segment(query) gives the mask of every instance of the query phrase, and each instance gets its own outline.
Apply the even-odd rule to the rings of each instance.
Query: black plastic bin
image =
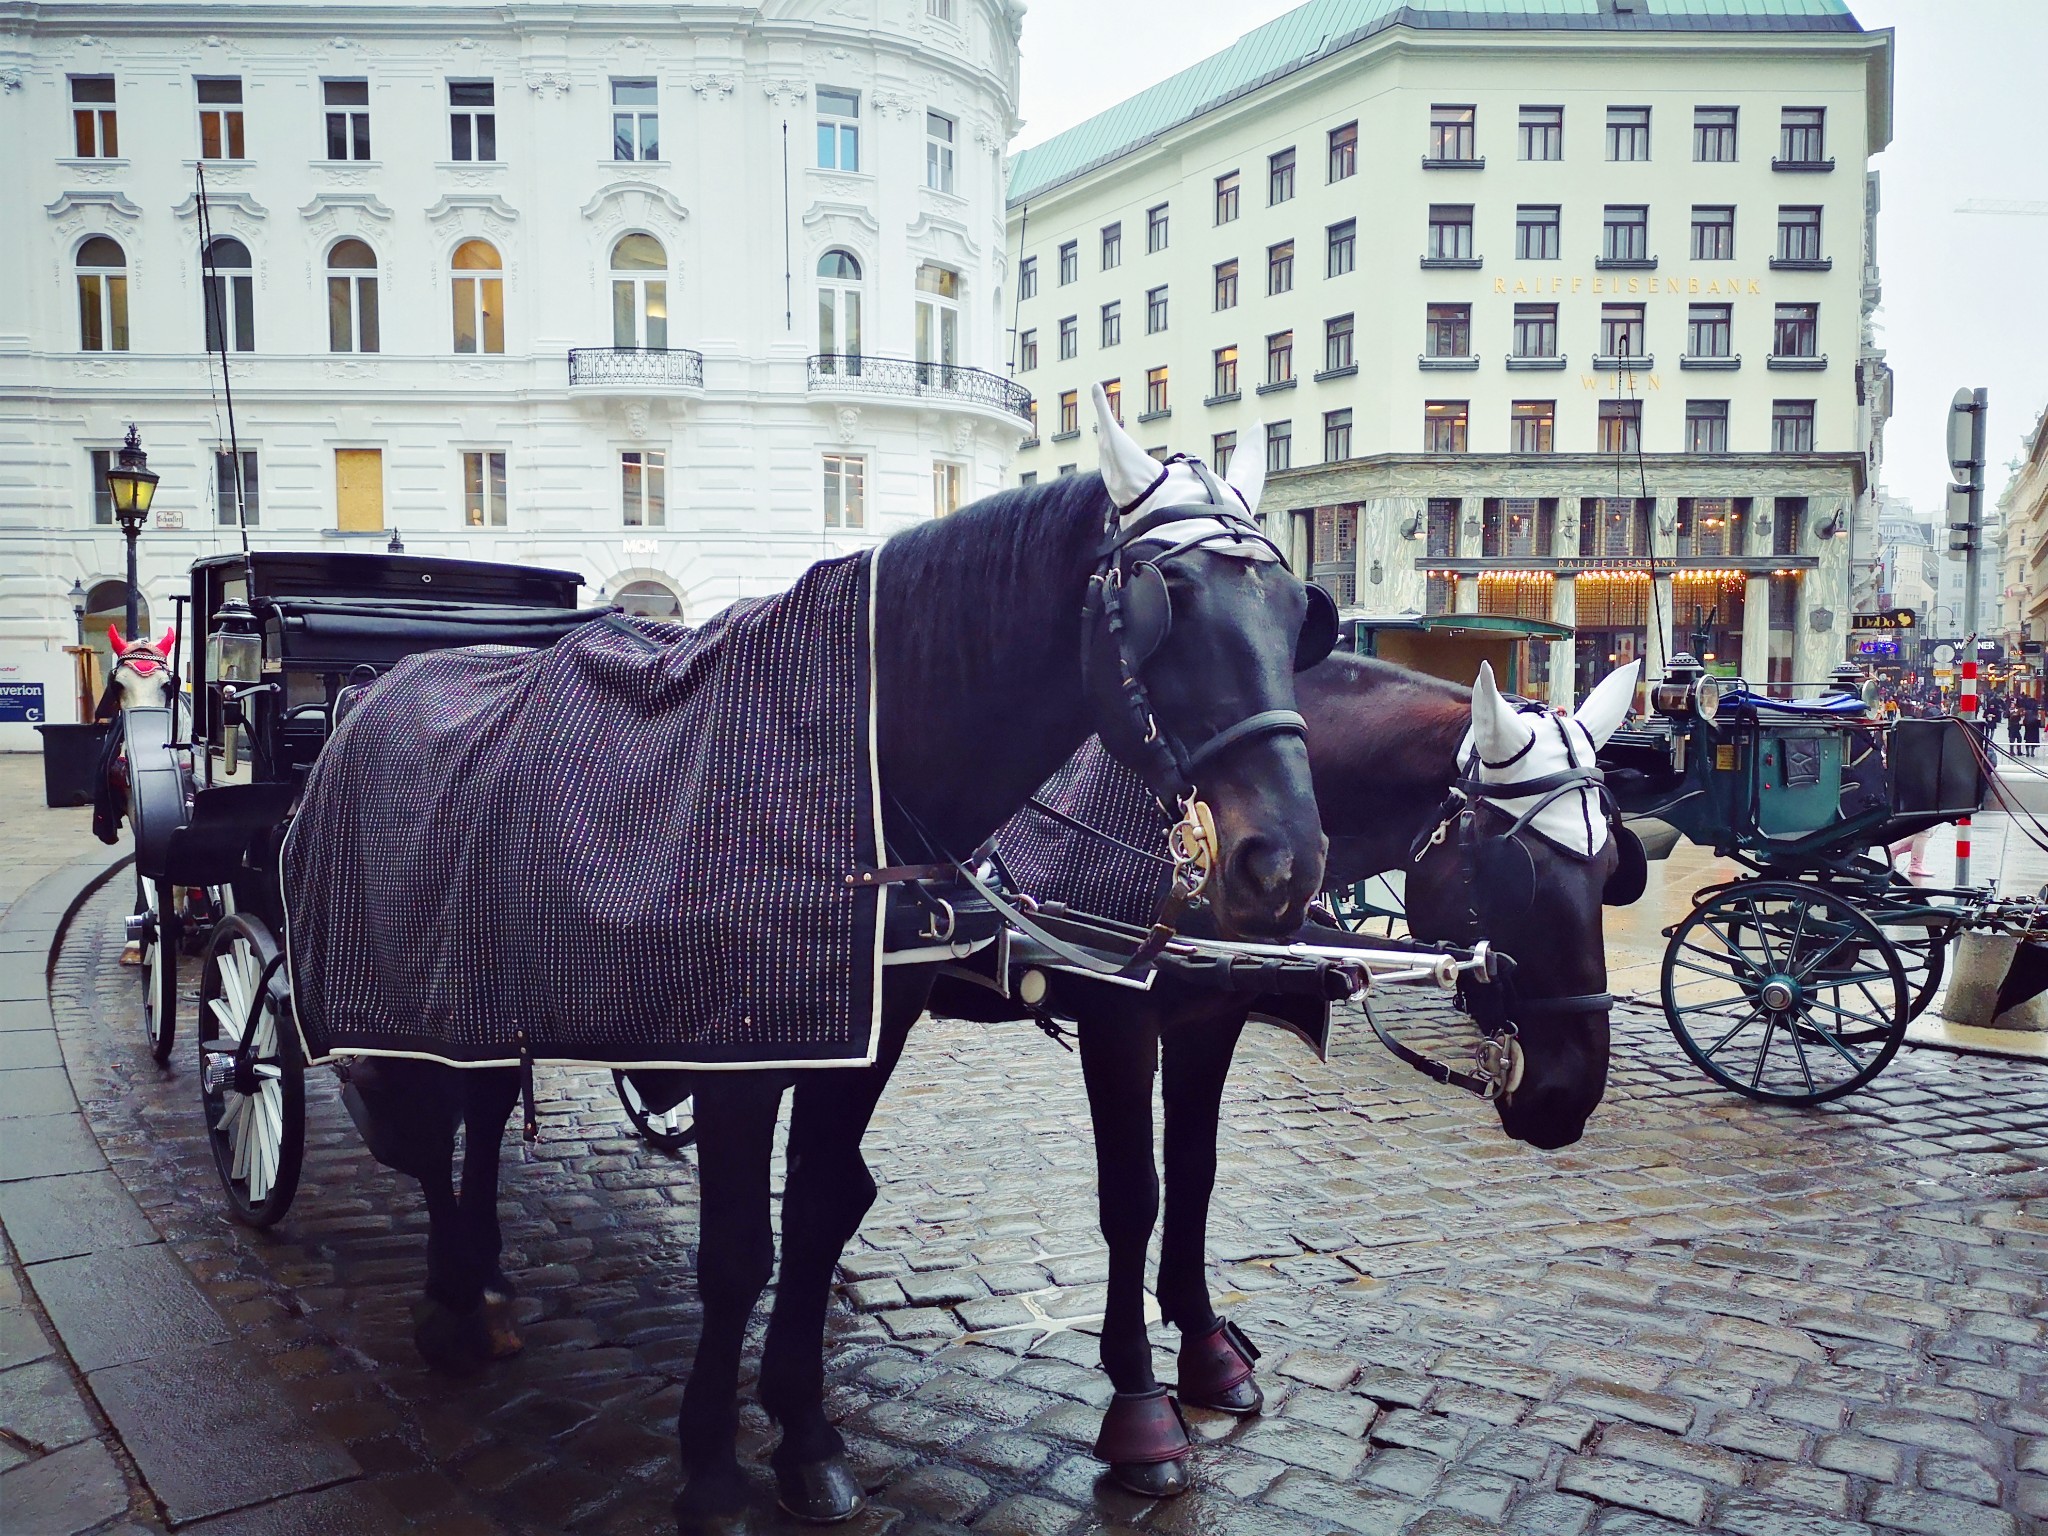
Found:
[[[42,724],[35,727],[43,737],[46,801],[50,807],[72,807],[90,805],[94,799],[96,778],[107,725],[101,722],[78,724]]]

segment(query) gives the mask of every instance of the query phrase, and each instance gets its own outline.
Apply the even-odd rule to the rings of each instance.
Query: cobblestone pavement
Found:
[[[1087,1450],[1109,1387],[1093,1366],[1102,1274],[1084,1101],[1074,1060],[1024,1026],[921,1025],[869,1139],[882,1195],[847,1256],[828,1346],[829,1392],[876,1502],[853,1530],[1037,1535],[1130,1527],[1170,1533],[1648,1533],[1704,1527],[1749,1536],[1841,1536],[1874,1528],[1961,1536],[2048,1531],[2048,1075],[2007,1062],[1911,1050],[1849,1102],[1805,1113],[1758,1107],[1709,1086],[1647,1013],[1620,1021],[1615,1078],[1584,1142],[1554,1155],[1509,1144],[1481,1105],[1401,1070],[1353,1029],[1326,1066],[1282,1034],[1253,1028],[1233,1074],[1212,1244],[1220,1302],[1262,1347],[1267,1413],[1246,1423],[1191,1411],[1201,1446],[1194,1492],[1154,1508],[1104,1485]],[[605,1075],[543,1072],[542,1139],[531,1165],[507,1158],[507,1268],[521,1287],[526,1353],[467,1383],[428,1374],[411,1351],[409,1309],[422,1277],[424,1217],[415,1190],[363,1153],[325,1073],[309,1078],[309,1163],[291,1216],[266,1235],[226,1221],[202,1131],[189,1035],[167,1075],[150,1067],[132,1020],[134,976],[115,967],[123,893],[106,891],[81,912],[51,988],[69,1071],[115,1169],[227,1322],[368,1475],[333,1492],[332,1530],[390,1529],[398,1515],[431,1532],[662,1532],[677,1475],[672,1420],[696,1332],[692,1159],[653,1155],[628,1135]],[[742,1439],[763,1489],[770,1428],[750,1409]],[[258,1509],[223,1529],[274,1531]]]

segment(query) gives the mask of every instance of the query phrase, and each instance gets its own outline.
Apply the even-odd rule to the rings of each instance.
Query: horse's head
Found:
[[[109,625],[108,636],[115,659],[109,681],[120,693],[122,708],[163,707],[167,693],[174,685],[170,664],[175,638],[175,628],[167,628],[162,638],[153,642],[145,638],[125,640],[114,626]]]
[[[1632,901],[1642,890],[1641,846],[1618,821],[1593,769],[1597,752],[1624,719],[1635,691],[1638,663],[1610,673],[1571,716],[1502,697],[1484,664],[1473,694],[1471,727],[1458,753],[1467,810],[1450,816],[1445,837],[1422,860],[1407,883],[1410,923],[1417,936],[1465,943],[1481,937],[1516,962],[1504,984],[1467,989],[1477,1023],[1492,1032],[1511,1026],[1521,1053],[1520,1079],[1494,1101],[1507,1134],[1547,1150],[1575,1143],[1604,1092],[1609,1051],[1609,1021],[1602,906]]]
[[[1104,562],[1089,603],[1086,670],[1097,727],[1107,750],[1141,774],[1160,800],[1203,827],[1211,871],[1206,894],[1225,937],[1294,933],[1320,885],[1326,853],[1295,694],[1294,673],[1326,656],[1336,635],[1336,610],[1328,595],[1297,580],[1254,522],[1264,469],[1253,452],[1238,453],[1220,480],[1195,459],[1154,460],[1118,425],[1099,386],[1094,393],[1106,490],[1118,510],[1105,538]]]

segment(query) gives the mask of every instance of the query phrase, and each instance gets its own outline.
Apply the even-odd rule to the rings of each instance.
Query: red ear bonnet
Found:
[[[157,647],[160,654],[167,659],[171,656],[174,648],[176,635],[175,626],[167,628]]]
[[[109,640],[114,654],[117,658],[126,648],[129,642],[122,637],[117,626],[110,623],[107,631]]]

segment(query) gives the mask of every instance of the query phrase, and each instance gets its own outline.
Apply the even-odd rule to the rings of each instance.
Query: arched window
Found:
[[[82,351],[125,351],[129,349],[127,287],[124,252],[118,243],[102,235],[87,239],[77,252],[76,263]]]
[[[619,239],[611,253],[614,336],[614,347],[664,350],[667,344],[666,253],[660,242],[650,235],[635,232]]]
[[[350,238],[335,242],[327,257],[330,343],[330,351],[375,353],[380,350],[377,262],[372,247],[358,239]]]
[[[828,250],[818,262],[818,349],[821,356],[821,372],[860,373],[861,341],[861,268],[857,258],[843,249]]]
[[[683,605],[677,594],[665,584],[658,581],[643,579],[629,582],[621,587],[616,598],[617,605],[628,615],[682,623],[684,617]]]
[[[205,344],[207,351],[233,350],[254,351],[252,260],[247,246],[233,237],[219,237],[210,242],[205,251],[203,276]]]
[[[930,263],[921,263],[916,274],[915,355],[920,364],[954,365],[957,361],[959,277],[958,272]]]
[[[96,697],[111,672],[114,656],[108,637],[109,627],[125,633],[127,585],[120,580],[101,580],[88,585],[83,624],[83,642],[95,652],[93,691]],[[152,634],[147,597],[138,591],[137,604],[138,633],[145,636]]]
[[[459,246],[453,257],[452,289],[454,350],[458,353],[502,353],[504,349],[502,262],[496,248],[484,240],[470,240]]]

